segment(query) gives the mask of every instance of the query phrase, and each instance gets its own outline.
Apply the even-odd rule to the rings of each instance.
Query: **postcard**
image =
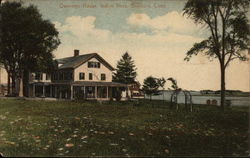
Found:
[[[0,0],[0,35],[1,39],[0,62],[0,150],[1,156],[75,156],[83,157],[116,156],[120,157],[143,156],[197,156],[201,157],[214,156],[249,156],[249,137],[248,132],[249,122],[250,84],[249,39],[250,35],[249,26],[249,2],[245,0],[234,1],[184,0],[21,0]]]

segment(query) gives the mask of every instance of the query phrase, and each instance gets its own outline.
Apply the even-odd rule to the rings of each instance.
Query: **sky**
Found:
[[[59,47],[53,52],[56,58],[72,56],[74,49],[79,49],[81,54],[94,53],[98,53],[114,67],[116,67],[117,62],[125,52],[128,52],[134,60],[138,74],[137,79],[141,84],[145,78],[149,76],[169,78],[172,77],[176,79],[179,87],[189,90],[198,90],[207,89],[216,90],[220,89],[220,70],[217,58],[211,61],[208,57],[203,55],[195,56],[188,62],[184,61],[186,52],[192,47],[194,43],[204,40],[208,35],[207,29],[203,26],[198,26],[190,19],[184,16],[182,10],[185,4],[186,0],[88,0],[25,0],[23,4],[28,5],[33,4],[37,6],[44,19],[47,19],[54,23],[59,32],[59,36],[61,43]],[[237,89],[245,91],[250,91],[250,71],[249,62],[243,62],[235,61],[227,68],[226,75],[226,89]],[[169,88],[172,83],[168,82],[164,88]]]

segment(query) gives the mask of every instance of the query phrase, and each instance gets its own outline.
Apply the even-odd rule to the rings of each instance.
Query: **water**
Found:
[[[219,106],[220,102],[220,96],[205,96],[201,95],[197,92],[191,92],[192,98],[193,105],[194,104],[207,104],[207,100],[216,100]],[[241,97],[230,96],[226,97],[226,100],[230,100],[232,106],[250,106],[250,97]],[[155,100],[163,100],[163,97],[165,101],[166,100],[170,101],[171,96],[172,92],[170,91],[164,91],[163,94],[159,95],[156,95],[152,96],[152,99]],[[178,96],[178,103],[185,103],[185,97],[183,93],[180,93]],[[149,99],[150,98],[149,96],[145,96],[145,98]]]

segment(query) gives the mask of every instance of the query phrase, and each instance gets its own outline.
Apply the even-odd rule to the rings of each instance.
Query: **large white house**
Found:
[[[6,71],[2,65],[0,65],[0,95],[6,95],[7,81],[8,83],[8,76]]]
[[[121,88],[126,89],[127,85],[120,83],[112,82],[112,76],[114,69],[112,66],[99,55],[95,53],[79,55],[79,50],[74,50],[74,55],[70,57],[60,59],[56,59],[58,66],[57,70],[51,74],[41,73],[30,73],[29,78],[29,97],[46,97],[68,99],[73,99],[79,97],[89,99],[98,99],[107,100],[114,97],[116,92],[117,88]]]

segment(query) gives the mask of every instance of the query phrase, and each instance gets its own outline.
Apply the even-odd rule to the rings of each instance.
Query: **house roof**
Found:
[[[115,70],[112,66],[99,55],[96,53],[92,53],[90,54],[86,54],[77,56],[69,57],[58,59],[55,60],[59,63],[57,64],[61,64],[63,65],[59,66],[59,69],[74,68],[76,68],[81,65],[93,58],[95,57],[96,58],[103,64],[108,68],[113,71],[114,70]]]

